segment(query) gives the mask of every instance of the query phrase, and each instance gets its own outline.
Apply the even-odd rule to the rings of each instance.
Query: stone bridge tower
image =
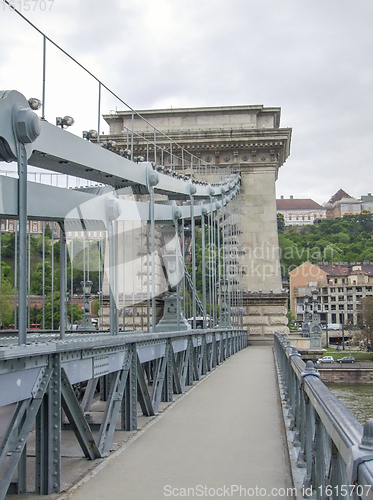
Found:
[[[228,168],[241,173],[241,211],[242,231],[240,244],[242,251],[244,310],[244,324],[248,329],[249,343],[268,341],[274,332],[287,333],[286,319],[287,305],[287,296],[282,287],[277,228],[275,183],[279,169],[290,154],[291,128],[280,128],[280,108],[266,108],[258,104],[257,106],[240,106],[147,110],[139,111],[139,114],[155,127],[206,163],[215,171],[221,171],[222,178],[226,177]],[[104,117],[110,128],[110,133],[104,140],[114,140],[119,147],[133,147],[134,154],[148,157],[151,162],[154,157],[153,148],[148,146],[154,142],[154,129],[130,111],[118,111]],[[169,150],[170,146],[165,137],[157,134],[157,145]],[[133,130],[149,141],[139,137],[130,145],[127,138]]]

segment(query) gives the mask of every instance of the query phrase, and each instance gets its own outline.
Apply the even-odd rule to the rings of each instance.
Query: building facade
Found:
[[[290,281],[290,300],[291,310],[299,322],[304,320],[304,297],[311,294],[311,290],[315,288],[319,291],[319,302],[318,307],[321,321],[326,324],[335,323],[357,325],[360,300],[366,297],[373,297],[373,263],[336,263],[330,264],[326,263],[315,265],[309,262],[305,262],[289,273]]]
[[[0,229],[2,233],[11,233],[19,230],[19,224],[18,220],[12,219],[6,219],[4,218],[0,220]],[[27,224],[27,230],[30,231],[31,235],[36,236],[42,235],[43,231],[43,221],[37,221],[29,220]],[[45,222],[45,227],[49,225],[55,239],[59,239],[60,235],[60,228],[58,222]]]
[[[346,215],[355,214],[359,214],[366,211],[373,213],[373,197],[371,193],[369,193],[366,195],[362,195],[360,199],[355,198],[351,196],[343,190],[341,189],[334,194],[328,202],[324,204],[326,211],[327,217],[340,217]]]
[[[324,219],[326,218],[326,209],[321,205],[311,199],[294,199],[292,195],[288,200],[281,196],[281,198],[276,200],[277,213],[283,214],[284,218],[285,226],[301,226],[311,224],[313,224],[315,220]]]

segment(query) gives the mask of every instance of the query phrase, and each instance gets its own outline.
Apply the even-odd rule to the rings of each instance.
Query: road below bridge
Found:
[[[188,497],[212,498],[250,496],[256,499],[264,495],[268,498],[278,497],[291,498],[292,483],[285,442],[285,437],[272,348],[258,346],[244,349],[226,361],[184,395],[121,449],[111,456],[70,491],[58,497],[62,499],[87,500],[111,499],[142,500],[147,499],[158,500],[167,498]]]

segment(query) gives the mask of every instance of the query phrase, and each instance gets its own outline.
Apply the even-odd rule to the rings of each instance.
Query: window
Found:
[[[336,310],[336,305],[331,305],[331,310],[335,310],[334,311]]]
[[[32,227],[32,231],[35,232],[39,231],[38,230],[38,227],[36,223],[34,223]]]
[[[344,305],[339,305],[339,310],[344,310]]]

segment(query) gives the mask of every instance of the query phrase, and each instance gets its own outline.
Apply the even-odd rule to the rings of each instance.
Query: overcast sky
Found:
[[[309,198],[324,204],[340,187],[356,198],[373,191],[372,157],[373,127],[373,0],[109,0],[16,0],[14,5],[41,30],[86,67],[134,109],[262,104],[266,107],[282,107],[281,127],[290,127],[293,131],[290,157],[280,170],[277,185],[277,196]],[[0,0],[0,89],[17,89],[27,97],[41,97],[42,81],[42,37]],[[80,71],[51,45],[47,44],[47,89],[45,107],[47,120],[53,122],[56,116],[69,114],[76,117],[75,134],[87,128],[97,128],[97,106],[98,84]],[[104,92],[102,100],[102,113],[124,107]]]

